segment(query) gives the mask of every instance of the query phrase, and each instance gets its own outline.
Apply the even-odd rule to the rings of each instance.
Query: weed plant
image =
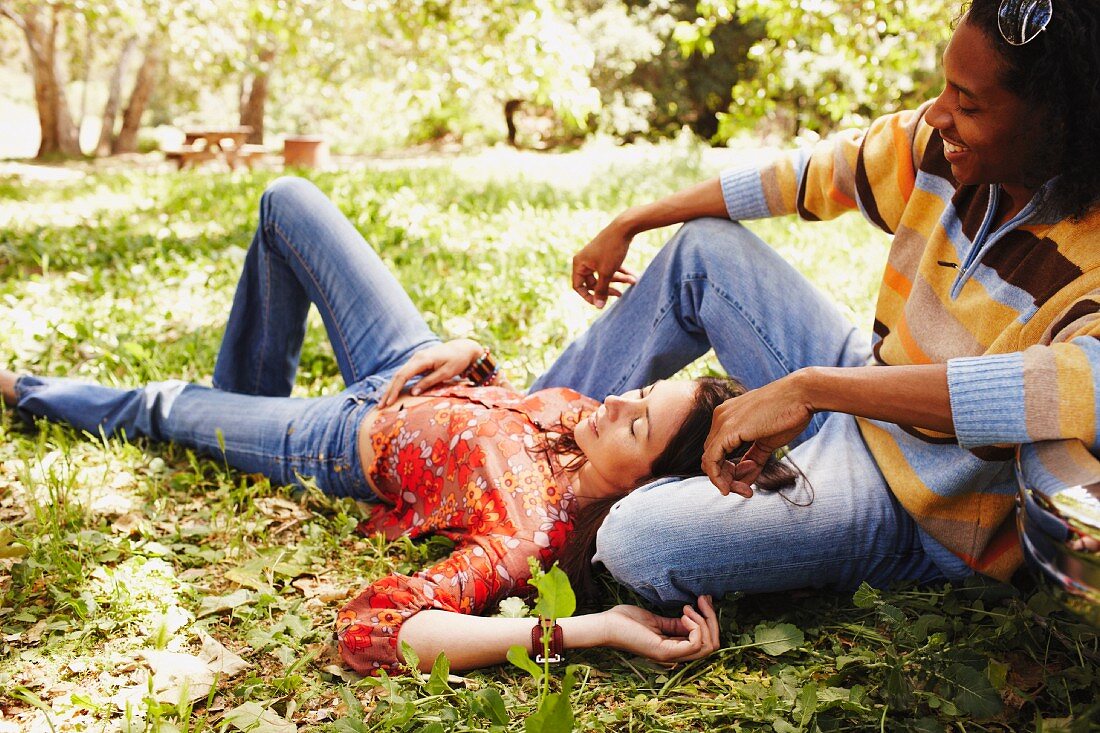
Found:
[[[360,507],[310,490],[293,492],[176,446],[87,435],[56,425],[23,426],[8,410],[0,418],[0,730],[150,730],[519,731],[549,688],[515,667],[503,666],[456,677],[441,664],[433,674],[360,679],[333,658],[330,639],[335,612],[361,585],[391,572],[411,572],[449,551],[445,540],[389,542],[354,535]],[[615,731],[772,730],[1052,731],[1093,729],[1099,706],[1097,634],[1059,611],[1042,592],[977,582],[960,586],[727,598],[720,606],[723,649],[708,659],[669,669],[607,649],[576,653],[567,693],[577,729]],[[0,359],[15,369],[127,385],[175,377],[209,383],[223,323],[269,173],[62,171],[48,180],[0,177]],[[527,384],[595,314],[568,289],[569,257],[618,211],[713,174],[719,162],[690,145],[670,144],[591,155],[491,156],[312,174],[394,270],[435,330],[447,337],[472,335],[493,346],[514,383]],[[867,327],[888,241],[854,217],[812,226],[782,219],[752,226],[841,305],[855,321]],[[244,658],[245,670],[212,680],[208,694],[166,696],[154,689],[152,652],[193,656],[207,635]],[[343,388],[319,318],[312,313],[295,395],[331,394]],[[639,271],[670,231],[641,236],[627,263]],[[607,580],[607,603],[633,599]],[[714,358],[704,358],[690,372],[716,370]]]

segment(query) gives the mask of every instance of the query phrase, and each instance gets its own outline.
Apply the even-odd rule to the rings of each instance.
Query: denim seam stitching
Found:
[[[270,225],[284,242],[290,252],[294,255],[310,278],[332,321],[332,327],[339,339],[345,355],[345,359],[352,376],[352,383],[359,382],[358,371],[354,362],[350,357],[351,352],[334,311],[323,288],[322,289],[315,274],[276,222],[270,222]]]
[[[898,559],[912,556],[913,552],[897,552],[891,553],[853,554],[829,559],[834,562],[847,562],[860,559],[869,560]],[[734,573],[726,572],[712,574],[687,576],[677,575],[678,580],[690,582],[728,577]],[[819,562],[808,560],[795,563],[786,563],[781,567],[796,569],[817,566]],[[754,570],[767,569],[771,571],[777,570],[774,565],[750,565],[739,569],[738,572],[746,572]],[[674,587],[663,584],[659,587]]]
[[[264,256],[262,261],[266,264],[263,269],[264,286],[263,291],[263,323],[262,327],[264,332],[261,338],[262,343],[267,343],[269,334],[271,285],[270,284],[270,264],[268,256]],[[259,393],[262,376],[262,371],[266,350],[261,348],[259,354],[253,378],[252,391],[255,395]]]

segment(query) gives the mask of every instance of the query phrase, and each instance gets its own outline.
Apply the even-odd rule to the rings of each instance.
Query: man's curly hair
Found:
[[[1011,46],[1002,37],[997,26],[997,13],[1001,0],[972,0],[963,19],[983,32],[1003,59],[1002,82],[1007,89],[1048,113],[1049,155],[1053,173],[1060,176],[1052,191],[1053,203],[1076,220],[1084,217],[1100,200],[1100,0],[1053,0],[1053,15],[1047,28],[1031,41],[1021,46]]]

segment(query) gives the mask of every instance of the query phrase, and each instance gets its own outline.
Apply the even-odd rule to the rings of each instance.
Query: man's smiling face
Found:
[[[1046,179],[1042,165],[1045,115],[1004,87],[1001,81],[1002,59],[988,38],[964,18],[953,35],[943,57],[945,88],[927,113],[926,120],[938,130],[944,142],[945,156],[956,179],[963,184],[1000,184],[1009,190],[1014,188],[1032,191]]]

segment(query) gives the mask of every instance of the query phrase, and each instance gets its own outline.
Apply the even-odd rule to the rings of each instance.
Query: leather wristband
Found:
[[[564,661],[564,645],[562,628],[556,623],[551,624],[551,620],[540,617],[539,621],[533,628],[531,634],[531,649],[536,663],[559,663]],[[545,632],[549,632],[550,639],[549,648],[549,657],[542,656],[545,649],[543,638]]]
[[[495,380],[498,370],[497,366],[491,354],[491,350],[486,349],[483,355],[471,364],[461,373],[461,377],[467,380],[474,386],[485,386],[490,384]]]

